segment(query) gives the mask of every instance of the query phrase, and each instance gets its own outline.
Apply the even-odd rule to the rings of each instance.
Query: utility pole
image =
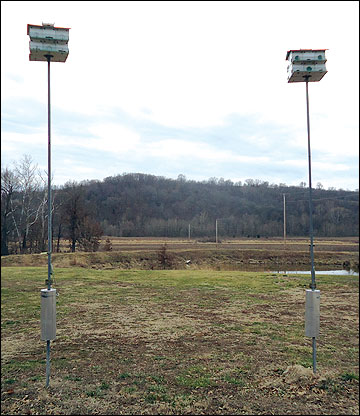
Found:
[[[284,222],[284,245],[286,245],[286,201],[285,192],[283,195],[283,206]]]
[[[216,245],[218,242],[218,221],[216,218]]]

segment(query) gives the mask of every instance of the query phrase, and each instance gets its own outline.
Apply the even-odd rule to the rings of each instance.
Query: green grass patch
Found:
[[[341,379],[344,381],[348,381],[355,380],[359,381],[359,375],[356,374],[351,372],[352,373],[345,372],[342,376],[341,374]]]
[[[11,379],[5,379],[4,382],[6,384],[11,385],[15,383],[16,383],[17,380],[13,378],[9,378]]]
[[[176,378],[179,385],[187,387],[194,389],[204,387],[208,387],[214,384],[212,377],[212,373],[208,369],[201,366],[191,366],[184,372]]]

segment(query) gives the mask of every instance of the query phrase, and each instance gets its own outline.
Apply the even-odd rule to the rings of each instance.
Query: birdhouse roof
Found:
[[[57,27],[53,26],[44,25],[38,25],[28,24],[27,27],[27,35],[29,35],[29,27],[36,28],[45,29],[43,28],[49,29],[49,28],[57,30],[69,30],[70,28]]]
[[[291,52],[323,52],[329,49],[297,49],[295,50],[291,50],[287,51],[286,58],[287,61]]]

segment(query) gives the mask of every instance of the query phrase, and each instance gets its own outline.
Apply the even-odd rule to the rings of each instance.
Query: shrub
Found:
[[[164,244],[158,252],[158,260],[159,264],[162,269],[171,269],[173,265],[173,257],[172,255],[168,253],[166,244]]]

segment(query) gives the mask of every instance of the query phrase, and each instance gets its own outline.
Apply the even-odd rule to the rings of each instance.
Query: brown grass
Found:
[[[77,267],[107,269],[117,268],[122,269],[159,269],[164,268],[159,264],[158,253],[165,243],[172,258],[169,268],[178,269],[187,269],[186,261],[190,260],[192,269],[239,270],[305,270],[310,268],[309,243],[308,239],[298,238],[287,239],[286,244],[280,239],[257,239],[227,240],[217,244],[177,239],[129,238],[111,238],[113,251],[103,251],[106,239],[104,236],[99,252],[89,253],[80,252],[72,253],[64,252],[51,254],[53,265],[57,267]],[[345,265],[357,270],[359,263],[358,238],[337,238],[332,239],[315,239],[315,266],[317,270],[332,269],[342,269]],[[46,254],[16,255],[2,257],[2,266],[46,266],[48,258]]]
[[[318,373],[314,375],[311,368],[311,340],[304,337],[304,292],[310,278],[302,276],[279,276],[263,273],[187,270],[138,271],[134,270],[97,270],[75,267],[55,270],[56,286],[60,294],[57,304],[57,338],[52,343],[51,381],[49,389],[45,390],[45,343],[39,340],[39,294],[46,268],[3,268],[2,285],[2,414],[291,414],[359,414],[358,390],[359,280],[354,276],[318,276],[318,286],[321,290],[321,330],[318,342]]]

